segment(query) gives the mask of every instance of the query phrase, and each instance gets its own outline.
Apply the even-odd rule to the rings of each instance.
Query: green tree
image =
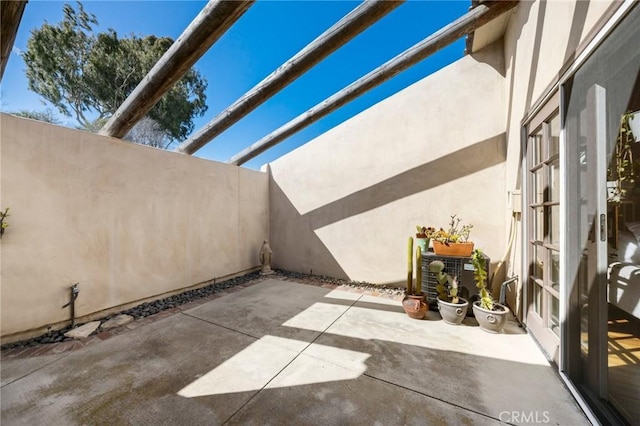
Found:
[[[120,38],[114,30],[110,29],[105,32],[94,34],[92,26],[98,23],[94,15],[86,12],[82,4],[77,2],[77,10],[68,4],[63,5],[64,18],[60,23],[53,25],[46,23],[32,32],[22,56],[26,64],[26,75],[31,89],[53,104],[60,112],[68,116],[73,116],[82,127],[93,131],[96,123],[102,123],[113,114],[126,98],[173,43],[172,38],[151,36],[141,37],[133,35]],[[193,118],[204,114],[207,108],[205,94],[207,83],[197,70],[191,68],[171,90],[167,92],[148,114],[166,136],[172,141],[185,139],[194,129]],[[96,114],[98,118],[88,118]]]

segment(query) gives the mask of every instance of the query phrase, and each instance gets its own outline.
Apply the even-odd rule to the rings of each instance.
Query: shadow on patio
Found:
[[[2,424],[36,424],[47,418],[49,423],[80,424],[465,424],[519,423],[523,420],[546,419],[555,424],[586,424],[586,419],[530,337],[514,325],[508,329],[513,334],[491,335],[483,332],[469,319],[460,327],[445,325],[433,311],[425,321],[409,320],[397,301],[338,289],[334,290],[271,279],[70,354],[48,355],[35,364],[33,359],[13,359],[2,363],[2,375],[13,376],[2,388]]]

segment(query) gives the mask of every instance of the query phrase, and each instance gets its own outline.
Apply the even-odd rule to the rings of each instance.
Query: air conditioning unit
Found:
[[[429,265],[432,261],[439,260],[443,262],[445,266],[444,272],[457,277],[459,286],[459,296],[465,298],[471,303],[479,298],[478,292],[473,275],[475,269],[473,265],[471,257],[448,256],[436,255],[430,252],[422,255],[422,289],[426,294],[427,302],[431,308],[437,307],[437,293],[436,288],[437,282],[434,273],[429,272]],[[490,260],[485,254],[485,268],[489,281],[490,275]]]

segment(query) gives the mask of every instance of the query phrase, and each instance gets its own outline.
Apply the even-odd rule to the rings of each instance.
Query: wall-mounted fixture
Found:
[[[0,212],[0,238],[1,238],[5,231],[5,230],[9,225],[5,222],[5,218],[11,215],[8,214],[9,208],[6,208],[4,212]]]

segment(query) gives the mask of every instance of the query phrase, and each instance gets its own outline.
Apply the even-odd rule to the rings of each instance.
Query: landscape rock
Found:
[[[113,328],[126,324],[130,322],[134,319],[132,316],[125,314],[122,314],[110,319],[101,325],[102,330],[107,330]]]
[[[64,335],[71,338],[76,339],[83,339],[87,337],[97,329],[100,325],[101,321],[94,321],[85,324],[79,327],[73,329],[65,333]]]
[[[202,288],[190,290],[156,301],[143,303],[120,313],[124,316],[129,316],[135,319],[146,317],[167,309],[173,308],[189,302],[257,279],[260,275],[258,271],[219,282],[214,282]],[[273,272],[276,279],[280,277],[298,279],[304,282],[311,282],[321,284],[328,284],[348,287],[358,290],[373,291],[379,294],[395,297],[404,295],[405,289],[391,286],[377,285],[365,282],[353,281],[319,275],[311,275],[287,271],[277,270]],[[39,344],[56,343],[82,337],[74,337],[82,327],[71,330],[69,328],[51,331],[45,335],[28,340],[2,345],[2,350],[19,347],[35,346]],[[111,326],[104,326],[112,320],[108,320],[101,327],[105,330]],[[95,321],[98,325],[86,334],[89,336],[101,322]]]

